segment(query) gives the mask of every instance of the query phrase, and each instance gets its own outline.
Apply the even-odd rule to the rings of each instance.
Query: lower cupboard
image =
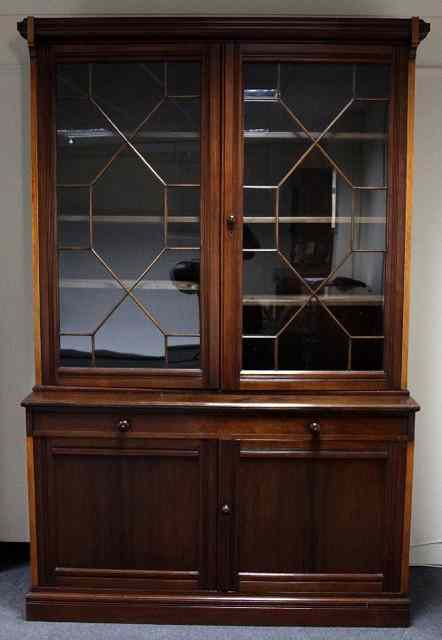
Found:
[[[370,419],[360,428],[360,418],[340,420],[298,419],[291,430],[263,429],[258,436],[244,428],[227,430],[227,438],[208,429],[207,434],[171,434],[152,436],[131,428],[114,433],[96,431],[62,435],[53,426],[63,424],[63,414],[52,414],[44,423],[51,427],[44,436],[39,419],[33,441],[33,457],[38,509],[38,577],[28,598],[28,617],[36,619],[78,619],[152,621],[293,624],[335,624],[354,615],[354,624],[407,624],[408,604],[404,590],[403,548],[407,458],[409,454],[408,421],[397,418],[381,420],[379,430],[370,435]],[[71,430],[76,417],[65,417]],[[185,612],[181,607],[183,603],[192,604]]]

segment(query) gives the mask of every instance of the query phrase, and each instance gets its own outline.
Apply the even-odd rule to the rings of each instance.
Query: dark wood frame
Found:
[[[77,19],[31,19],[20,23],[19,30],[32,38],[33,65],[38,64],[38,84],[36,92],[37,124],[36,165],[38,189],[38,212],[36,219],[38,246],[39,316],[36,341],[41,351],[41,382],[45,385],[61,385],[85,387],[174,388],[213,388],[268,391],[274,389],[288,390],[371,391],[401,388],[404,376],[402,333],[407,331],[404,313],[406,306],[404,283],[406,268],[405,244],[407,203],[403,186],[407,169],[407,109],[409,54],[417,45],[412,39],[424,37],[428,29],[423,21],[312,19],[183,19],[175,43],[168,41],[176,25],[174,18],[108,20]],[[202,124],[203,190],[205,201],[202,213],[202,370],[137,370],[58,367],[58,305],[54,178],[55,133],[47,128],[47,122],[53,120],[54,65],[59,61],[92,61],[104,56],[130,60],[142,56],[172,57],[179,54],[202,59],[204,76]],[[242,115],[241,68],[243,60],[273,60],[370,62],[391,64],[393,82],[390,106],[388,234],[385,304],[385,372],[275,372],[271,374],[241,374],[241,287],[242,205],[241,180],[243,164],[241,130]],[[222,225],[222,250],[220,246],[221,221],[233,214],[239,219],[235,229]],[[278,33],[278,41],[268,39],[273,30]],[[232,37],[248,40],[244,42],[231,42]],[[147,29],[149,43],[141,38]],[[292,41],[280,42],[287,33]],[[191,43],[182,41],[192,36],[196,39]]]
[[[75,386],[163,388],[217,388],[219,379],[219,273],[220,265],[219,246],[220,208],[219,203],[220,157],[219,86],[219,46],[202,43],[186,44],[131,43],[130,45],[112,44],[99,45],[67,44],[38,47],[38,142],[37,146],[39,195],[38,220],[39,253],[40,327],[42,383]],[[81,367],[59,367],[59,331],[58,276],[55,180],[55,126],[48,128],[48,121],[54,123],[54,91],[55,65],[60,62],[91,61],[104,58],[109,59],[173,59],[177,57],[202,61],[202,92],[201,153],[202,159],[201,192],[202,196],[201,219],[201,338],[202,370],[93,368]]]
[[[430,28],[422,20],[281,17],[247,18],[26,18],[17,27],[29,43],[31,60],[31,125],[36,387],[25,401],[31,543],[31,590],[27,597],[27,619],[236,624],[406,626],[409,622],[409,557],[415,412],[419,409],[406,390],[410,247],[414,66],[415,50]],[[58,367],[57,266],[55,257],[54,130],[47,123],[53,121],[54,61],[99,59],[103,54],[132,60],[142,55],[172,56],[178,53],[203,59],[206,86],[202,144],[207,160],[202,178],[207,186],[203,216],[211,225],[202,225],[203,275],[206,279],[206,323],[202,331],[206,357],[202,374],[197,372],[63,369]],[[386,270],[386,334],[395,338],[386,341],[385,372],[290,374],[240,376],[242,223],[232,228],[225,223],[230,215],[242,218],[241,62],[243,58],[391,62],[393,82],[390,119],[388,258]],[[158,576],[146,575],[142,591],[126,591],[135,576],[122,570],[109,577],[109,588],[103,588],[102,577],[75,568],[59,574],[60,584],[54,585],[54,513],[56,497],[51,479],[54,464],[51,449],[59,446],[88,455],[87,448],[124,456],[124,448],[165,450],[176,442],[177,450],[198,449],[205,482],[199,488],[203,534],[199,542],[205,568],[199,582],[200,590],[175,588],[173,571],[158,585]],[[289,450],[288,458],[343,455],[385,459],[388,477],[385,498],[386,518],[382,574],[307,574],[269,576],[261,571],[244,577],[252,593],[238,592],[238,535],[242,535],[236,514],[238,497],[237,474],[242,442],[271,460],[275,447]],[[289,582],[299,592],[275,594],[274,581]],[[222,505],[234,505],[233,517],[223,516]],[[303,584],[314,582],[316,591],[303,590]]]
[[[234,86],[226,88],[226,95],[230,102],[230,112],[235,114],[234,121],[223,128],[230,138],[225,144],[231,152],[231,163],[225,163],[225,191],[230,199],[225,201],[223,212],[224,219],[233,211],[240,222],[242,218],[242,177],[243,171],[242,120],[241,68],[245,61],[350,62],[367,62],[391,65],[392,89],[390,103],[388,148],[388,184],[387,245],[385,281],[385,351],[383,372],[336,372],[330,371],[301,372],[241,373],[241,345],[234,344],[242,333],[242,304],[241,283],[242,263],[242,224],[233,232],[226,228],[224,235],[223,272],[224,304],[227,309],[224,314],[223,333],[228,344],[236,347],[223,350],[223,384],[225,389],[258,390],[269,391],[273,389],[300,391],[313,390],[362,390],[371,391],[401,388],[403,312],[405,258],[404,248],[406,200],[403,187],[407,154],[407,135],[408,55],[406,49],[375,45],[356,46],[350,45],[307,45],[265,42],[239,44],[228,63],[226,73]]]

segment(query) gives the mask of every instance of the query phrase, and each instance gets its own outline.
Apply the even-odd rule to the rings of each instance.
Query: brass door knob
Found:
[[[320,433],[321,427],[319,422],[311,422],[308,426],[309,429],[313,435],[319,435]]]
[[[226,218],[226,222],[229,229],[229,230],[233,230],[234,227],[236,223],[236,216],[232,214]]]
[[[118,428],[121,433],[124,433],[130,430],[131,426],[131,424],[129,420],[124,418],[120,418],[117,424]]]
[[[223,504],[221,508],[221,512],[226,515],[232,514],[231,513],[231,509],[229,505],[227,504]]]

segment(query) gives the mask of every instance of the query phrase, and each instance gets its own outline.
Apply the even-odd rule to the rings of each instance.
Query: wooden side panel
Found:
[[[42,378],[41,343],[40,298],[40,270],[39,263],[40,259],[39,250],[39,196],[38,175],[39,171],[38,164],[38,73],[37,62],[33,45],[33,29],[32,30],[32,39],[30,43],[30,120],[31,146],[31,187],[32,209],[32,258],[34,303],[33,307],[34,319],[34,336],[35,378],[36,384],[41,384]],[[33,19],[30,24],[33,26]]]
[[[38,533],[37,526],[37,515],[35,465],[34,441],[33,437],[28,435],[26,439],[27,453],[27,471],[28,493],[28,506],[29,520],[30,542],[31,577],[31,583],[33,587],[38,585],[39,570],[38,561],[38,552],[37,537]],[[29,415],[26,419],[29,420]]]
[[[414,126],[415,104],[415,59],[414,57],[409,60],[408,69],[408,89],[407,112],[407,147],[405,219],[404,223],[405,229],[404,282],[404,290],[402,344],[402,362],[401,387],[406,389],[408,374],[409,324],[411,281],[411,245],[412,223],[413,201],[413,180],[414,158]]]

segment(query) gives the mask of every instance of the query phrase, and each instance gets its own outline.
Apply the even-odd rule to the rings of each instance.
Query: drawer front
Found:
[[[30,423],[32,435],[41,436],[86,437],[110,437],[122,441],[129,438],[158,437],[170,438],[179,437],[198,437],[222,439],[237,437],[270,438],[288,438],[299,437],[312,442],[338,439],[404,441],[412,438],[412,420],[406,416],[374,415],[357,413],[340,415],[320,412],[290,413],[275,413],[252,411],[248,413],[227,413],[175,412],[135,411],[127,409],[116,411],[34,411]]]

